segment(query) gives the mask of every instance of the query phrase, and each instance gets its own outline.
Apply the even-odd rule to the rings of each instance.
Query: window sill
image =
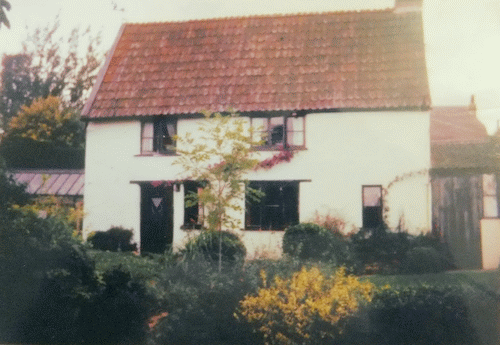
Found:
[[[182,225],[181,225],[180,229],[183,230],[189,231],[194,230],[201,230],[203,228],[201,224],[184,224]]]
[[[142,153],[134,155],[136,157],[167,157],[178,156],[178,154],[174,152],[170,153],[163,153],[154,152],[150,153]]]
[[[308,149],[304,146],[296,146],[288,147],[284,148],[280,146],[254,146],[252,149],[255,151],[301,151],[306,150]]]
[[[283,232],[286,230],[284,229],[245,229],[242,231],[248,232],[252,232],[250,231],[257,232]]]

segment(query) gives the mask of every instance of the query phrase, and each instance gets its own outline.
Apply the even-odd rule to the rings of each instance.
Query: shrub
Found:
[[[367,345],[396,345],[403,344],[412,345],[429,344],[452,345],[466,345],[478,344],[477,335],[469,319],[466,305],[463,298],[465,292],[458,288],[421,286],[395,289],[383,289],[376,292],[370,305],[365,307],[365,318],[351,319],[344,334],[342,343],[346,344]]]
[[[385,225],[375,229],[361,229],[356,233],[351,236],[352,247],[355,253],[356,261],[356,269],[358,274],[371,274],[376,273],[393,274],[400,271],[401,264],[407,252],[411,247],[411,238],[413,237],[405,232],[391,232]]]
[[[117,251],[133,251],[137,250],[137,245],[131,242],[133,235],[132,230],[125,229],[121,227],[114,227],[104,232],[98,231],[89,236],[88,240],[92,245],[94,249],[102,250]]]
[[[321,226],[311,223],[302,223],[290,227],[286,229],[283,239],[283,252],[294,257],[304,260],[319,260],[331,262],[338,264],[344,264],[348,263],[350,256],[348,243],[341,233],[330,231]]]
[[[246,248],[238,236],[232,232],[224,231],[215,231],[205,230],[188,242],[185,247],[184,254],[188,257],[193,258],[191,257],[201,256],[209,261],[216,262],[219,260],[219,250],[223,262],[234,262],[241,261],[246,255]]]
[[[436,273],[444,271],[450,268],[451,266],[449,262],[445,256],[432,247],[414,247],[407,251],[402,262],[402,272],[415,274],[432,273]]]
[[[201,257],[197,257],[193,260],[187,259],[164,268],[163,273],[163,278],[155,283],[159,300],[159,306],[154,313],[160,318],[150,332],[156,344],[217,344],[221,345],[246,344],[250,345],[263,343],[260,335],[253,332],[251,327],[246,323],[240,322],[233,316],[240,300],[247,294],[254,292],[257,287],[256,280],[243,270],[241,265],[228,265],[220,272],[214,262],[205,260]]]
[[[1,341],[7,341],[20,342],[15,337],[26,335],[23,331],[31,327],[24,327],[19,323],[22,318],[28,323],[30,315],[36,314],[36,305],[41,301],[39,297],[49,291],[61,295],[70,293],[88,279],[92,272],[91,264],[82,251],[81,243],[72,236],[72,229],[64,222],[59,219],[50,217],[40,218],[32,212],[20,210],[13,210],[11,216],[4,219],[0,224],[0,286],[0,333],[2,337]],[[50,277],[56,277],[60,285],[56,288],[48,288],[47,281]],[[64,307],[60,306],[61,315],[65,313]],[[53,301],[55,299],[49,298],[47,300]]]
[[[273,344],[295,344],[310,343],[314,344],[334,341],[342,331],[343,325],[349,316],[355,313],[362,304],[371,301],[375,286],[369,282],[362,282],[353,276],[346,276],[344,268],[338,269],[333,277],[325,278],[317,268],[313,267],[309,270],[303,268],[300,272],[296,272],[291,279],[284,280],[276,276],[273,283],[268,286],[265,271],[262,271],[263,287],[259,289],[257,295],[246,296],[240,303],[239,315],[248,322]]]

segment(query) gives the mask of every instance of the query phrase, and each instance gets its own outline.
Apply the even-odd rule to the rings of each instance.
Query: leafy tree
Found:
[[[86,97],[92,87],[103,56],[98,50],[100,43],[100,36],[92,37],[89,29],[83,32],[75,28],[66,39],[58,35],[59,20],[57,16],[53,25],[42,28],[37,28],[24,42],[22,52],[14,55],[3,55],[2,64],[0,95],[0,114],[3,118],[3,127],[6,127],[12,117],[16,115],[23,105],[29,106],[35,99],[46,98],[51,95],[60,97],[65,107],[71,107],[78,110],[82,108]],[[88,44],[84,52],[80,46],[80,38],[88,38]]]
[[[253,131],[243,119],[239,118],[235,112],[230,112],[228,116],[218,113],[204,112],[205,120],[199,125],[199,135],[195,138],[188,133],[184,138],[178,138],[178,152],[180,156],[175,162],[183,167],[187,179],[197,181],[204,186],[199,193],[192,193],[187,195],[188,204],[195,205],[200,203],[207,213],[201,223],[206,225],[208,231],[236,230],[240,225],[240,220],[233,215],[242,211],[241,201],[245,194],[245,175],[256,167],[259,161],[253,157],[252,146],[258,144],[254,139]],[[219,243],[219,267],[221,264],[221,243]]]
[[[52,95],[44,99],[37,99],[29,106],[23,106],[16,116],[12,118],[0,145],[0,153],[5,159],[9,168],[83,168],[84,152],[84,127],[75,110],[71,108],[64,107],[60,98]]]
[[[59,97],[49,96],[44,99],[41,98],[36,100],[29,106],[22,106],[17,115],[11,119],[8,130],[6,134],[7,141],[9,137],[28,138],[35,141],[52,143],[62,146],[79,147],[83,146],[84,130],[83,126],[73,108],[63,108],[62,103]]]
[[[256,167],[259,161],[253,157],[252,146],[258,144],[253,138],[253,132],[251,128],[246,128],[246,122],[233,112],[226,116],[219,113],[205,112],[205,121],[199,125],[199,134],[195,140],[189,132],[184,138],[178,138],[178,152],[180,156],[174,163],[182,166],[186,174],[186,179],[198,181],[205,187],[197,194],[191,193],[188,197],[188,201],[194,204],[200,203],[207,212],[203,221],[209,230],[230,230],[239,228],[240,221],[232,215],[232,211],[242,211],[241,200],[245,192],[245,175]]]
[[[9,11],[11,7],[10,3],[6,0],[0,0],[0,28],[2,23],[9,28],[10,28],[10,24],[8,19],[4,10],[4,6],[6,10]]]

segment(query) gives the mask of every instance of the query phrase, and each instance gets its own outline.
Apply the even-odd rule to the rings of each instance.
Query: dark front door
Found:
[[[171,246],[173,238],[173,190],[172,186],[159,186],[155,187],[149,184],[141,185],[141,252],[145,252],[162,253]]]

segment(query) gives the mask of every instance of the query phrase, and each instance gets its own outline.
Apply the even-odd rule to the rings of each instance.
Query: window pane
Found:
[[[267,118],[252,118],[252,127],[257,131],[263,131],[267,130]]]
[[[254,189],[259,189],[266,194],[257,202],[253,201],[247,196],[246,203],[247,207],[245,224],[247,229],[276,230],[283,230],[289,225],[298,223],[298,182],[267,181],[257,182],[250,182],[250,187]]]
[[[288,117],[287,120],[287,130],[290,131],[303,131],[304,129],[304,118],[302,117]]]
[[[143,123],[143,128],[142,137],[145,138],[152,138],[153,136],[153,129],[154,127],[152,122],[146,122],[148,123]]]
[[[287,135],[287,145],[290,146],[304,146],[304,137],[303,132],[288,132]]]
[[[284,121],[283,117],[279,116],[281,117],[271,117],[270,120],[270,126],[272,127],[285,124],[284,123]]]
[[[498,209],[496,196],[485,196],[484,198],[483,196],[484,204],[484,217],[489,218],[497,218],[498,216]]]
[[[148,153],[153,152],[153,138],[143,138],[142,141],[142,152],[144,153]]]
[[[368,206],[381,206],[382,204],[382,191],[380,186],[366,186],[368,187],[363,187],[363,206],[367,207]]]
[[[149,153],[153,152],[153,136],[154,126],[152,122],[147,122],[142,124],[141,143],[141,152],[145,153]]]
[[[176,133],[176,125],[175,120],[169,119],[162,119],[155,122],[154,125],[154,151],[162,153],[166,153],[174,151],[175,143],[173,139]]]
[[[483,191],[485,195],[496,195],[497,193],[497,187],[495,175],[491,174],[484,174],[483,177]]]

